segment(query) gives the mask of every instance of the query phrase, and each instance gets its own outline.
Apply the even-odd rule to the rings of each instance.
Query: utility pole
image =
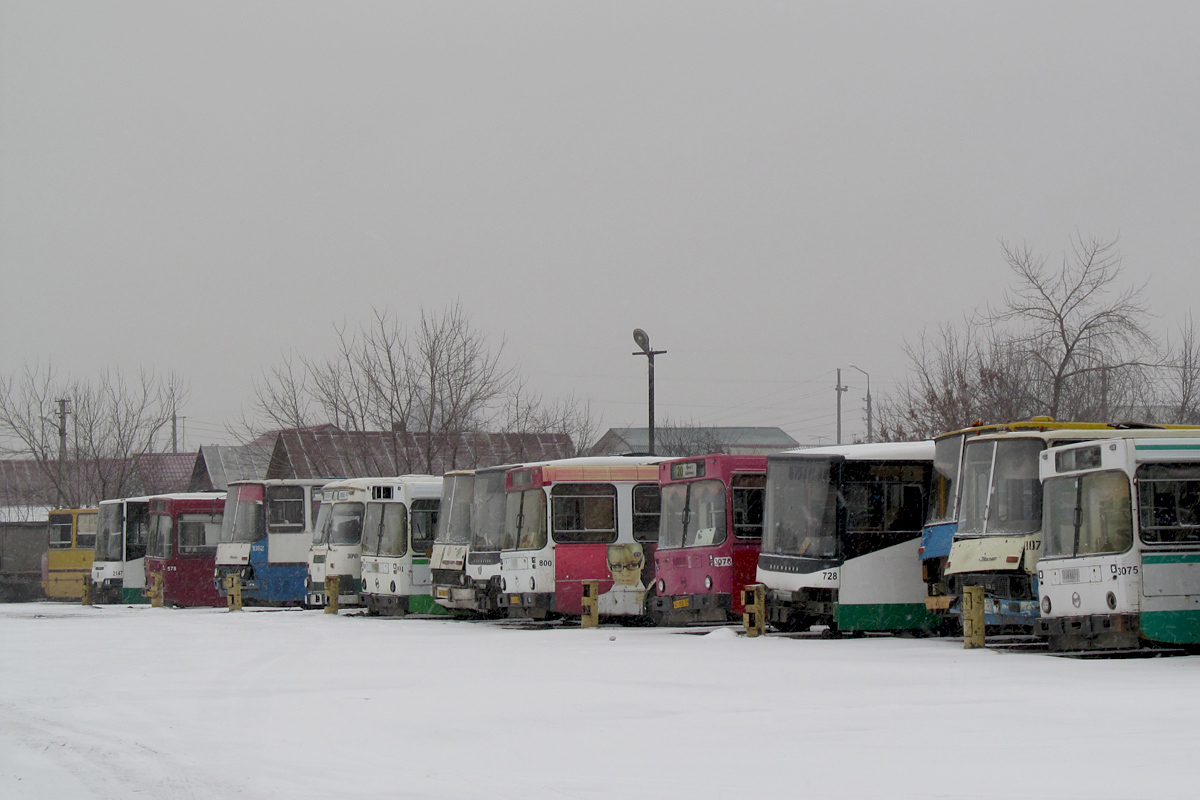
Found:
[[[636,344],[641,348],[641,352],[636,352],[632,355],[645,355],[648,360],[648,415],[649,419],[648,432],[648,450],[650,455],[655,455],[655,420],[654,397],[654,357],[668,352],[651,350],[649,337],[644,330],[639,328],[634,330],[633,335]]]
[[[177,445],[177,414],[173,411],[171,418],[171,453],[179,453]]]
[[[841,368],[836,369],[836,384],[835,389],[837,401],[837,413],[836,444],[842,445],[842,393],[848,391],[849,387],[842,385],[841,378]]]
[[[70,402],[68,398],[61,398],[56,401],[59,407],[58,416],[59,420],[58,424],[59,446],[57,464],[56,499],[56,507],[61,508],[63,504],[63,494],[62,490],[63,478],[63,470],[66,453],[66,418],[69,412],[67,406]]]
[[[852,363],[849,366],[864,375],[867,379],[866,388],[866,396],[865,400],[866,404],[867,424],[867,443],[873,443],[873,426],[872,397],[870,389],[870,375],[866,371]]]

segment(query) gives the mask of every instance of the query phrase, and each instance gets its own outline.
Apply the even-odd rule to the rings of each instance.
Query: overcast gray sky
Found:
[[[252,378],[288,350],[319,356],[331,351],[335,322],[356,324],[380,306],[404,318],[457,300],[545,395],[590,397],[606,426],[645,422],[645,359],[633,357],[632,328],[645,327],[656,348],[659,415],[713,424],[781,426],[803,443],[834,435],[834,369],[844,368],[846,434],[862,433],[863,366],[878,397],[906,372],[901,341],[991,300],[1010,281],[998,244],[1005,239],[1060,255],[1074,233],[1119,237],[1129,279],[1150,279],[1147,297],[1164,332],[1195,305],[1200,245],[1200,5],[1193,3],[604,3],[4,2],[0,20],[0,373],[40,360],[79,377],[105,366],[177,369],[189,377],[188,444],[227,440],[220,428],[248,402]]]

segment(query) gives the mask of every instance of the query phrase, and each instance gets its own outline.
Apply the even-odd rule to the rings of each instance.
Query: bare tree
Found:
[[[118,371],[105,371],[92,380],[60,380],[51,366],[27,366],[20,375],[0,380],[0,433],[10,454],[32,458],[55,491],[57,504],[77,506],[90,505],[107,498],[124,496],[135,488],[135,456],[158,450],[160,435],[186,398],[187,390],[181,378],[172,372],[163,378],[143,369],[130,378]]]
[[[923,438],[979,422],[1002,422],[1042,415],[1075,420],[1105,420],[1153,417],[1156,400],[1145,372],[1159,362],[1157,342],[1147,329],[1148,310],[1142,299],[1143,286],[1120,288],[1121,259],[1114,240],[1077,238],[1059,266],[1050,269],[1045,258],[1034,255],[1028,247],[1003,246],[1004,259],[1017,280],[996,308],[966,319],[961,327],[943,325],[932,341],[923,334],[917,345],[905,345],[912,372],[893,394],[879,403],[882,439]]]
[[[1177,344],[1169,345],[1165,368],[1169,377],[1166,402],[1169,408],[1168,418],[1164,422],[1179,424],[1200,424],[1200,334],[1197,330],[1192,316],[1189,312],[1180,328],[1180,339]]]
[[[353,330],[344,325],[336,328],[336,354],[324,360],[287,358],[283,364],[265,371],[256,383],[253,410],[257,418],[277,427],[303,427],[328,423],[349,431],[390,431],[394,437],[395,470],[429,471],[436,463],[457,463],[464,446],[464,435],[499,428],[496,432],[591,433],[595,426],[590,407],[571,400],[553,404],[527,393],[516,368],[503,364],[504,341],[493,349],[483,332],[474,327],[462,306],[457,302],[439,313],[423,312],[410,330],[385,311],[376,311],[370,323]],[[257,426],[245,424],[244,417],[238,433],[250,439]]]
[[[1028,388],[1039,406],[1050,416],[1075,416],[1084,412],[1104,419],[1128,397],[1115,398],[1113,391],[1137,381],[1140,369],[1157,361],[1157,343],[1147,330],[1148,309],[1141,297],[1145,285],[1118,288],[1122,260],[1114,240],[1075,238],[1071,254],[1064,254],[1060,267],[1047,269],[1045,257],[1034,256],[1028,247],[1002,246],[1006,260],[1017,279],[1017,286],[1006,293],[1000,309],[992,311],[987,320],[994,325],[1008,325],[1008,334],[1018,356],[1035,364]]]
[[[660,456],[681,457],[721,453],[727,452],[728,444],[722,441],[715,428],[688,421],[673,421],[664,418],[662,426],[656,426],[655,437],[655,453]]]

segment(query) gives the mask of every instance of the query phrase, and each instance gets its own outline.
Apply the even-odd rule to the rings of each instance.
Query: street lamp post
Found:
[[[872,398],[870,388],[870,375],[866,371],[850,362],[848,366],[863,374],[867,380],[866,402],[867,420],[867,443],[873,442],[873,417]]]
[[[641,348],[641,352],[634,352],[634,356],[645,355],[648,360],[648,418],[649,422],[648,429],[648,451],[650,455],[655,455],[655,420],[654,397],[654,356],[664,354],[668,351],[656,351],[651,349],[648,334],[639,327],[633,330],[633,337],[636,344]]]

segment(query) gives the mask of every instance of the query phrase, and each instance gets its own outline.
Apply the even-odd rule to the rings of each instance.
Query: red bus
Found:
[[[182,607],[197,606],[224,606],[225,601],[219,593],[213,579],[217,546],[219,542],[226,496],[224,492],[208,493],[184,493],[154,496],[149,501],[150,518],[148,542],[145,563],[146,592],[153,586],[155,576],[162,576],[163,604]]]
[[[582,615],[582,580],[598,580],[599,614],[606,616],[643,617],[647,591],[653,584],[653,550],[658,537],[659,516],[658,456],[617,456],[568,459],[510,470],[506,476],[506,513],[503,533],[500,606],[511,617],[544,618],[550,615]]]
[[[709,455],[700,457],[674,460],[660,464],[659,482],[662,492],[661,516],[657,551],[655,555],[656,592],[649,605],[650,618],[662,626],[695,622],[725,622],[743,613],[742,589],[755,581],[763,529],[767,458],[763,456],[741,455]]]

